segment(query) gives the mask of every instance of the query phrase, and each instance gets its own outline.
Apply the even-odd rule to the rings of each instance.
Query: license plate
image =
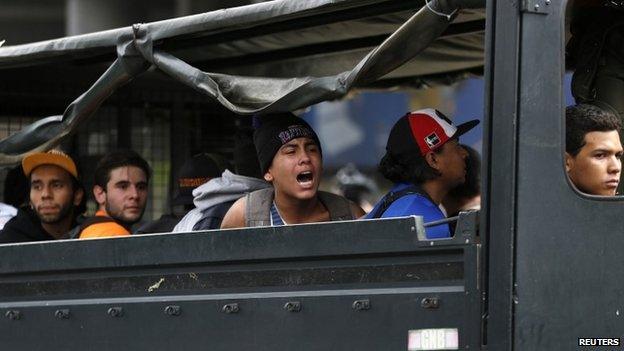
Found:
[[[408,351],[431,350],[457,350],[459,342],[458,332],[458,328],[440,328],[436,329],[427,329],[409,330],[408,335]]]

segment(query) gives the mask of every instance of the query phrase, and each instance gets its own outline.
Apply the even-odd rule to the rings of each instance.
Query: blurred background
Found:
[[[183,160],[179,155],[190,155],[199,152],[210,152],[231,155],[233,128],[232,117],[220,107],[204,107],[202,97],[190,89],[179,92],[190,97],[185,104],[198,104],[194,112],[179,113],[166,102],[180,100],[145,89],[144,96],[127,98],[121,88],[77,134],[65,143],[65,147],[79,155],[77,161],[84,174],[88,174],[102,154],[117,147],[129,147],[142,154],[152,166],[154,173],[146,219],[156,218],[170,209],[169,200],[174,190],[173,179]],[[387,135],[394,122],[408,111],[429,107],[437,108],[458,124],[474,118],[483,120],[484,84],[481,78],[471,78],[452,85],[405,91],[365,91],[351,94],[341,101],[325,102],[297,112],[314,126],[323,143],[326,189],[335,188],[337,180],[334,174],[348,163],[376,184],[371,200],[385,192],[388,186],[376,171],[377,162],[383,156]],[[127,26],[135,23],[148,22],[200,13],[224,8],[263,2],[256,0],[32,0],[2,0],[0,4],[0,41],[5,40],[4,45],[15,45]],[[0,140],[40,118],[62,113],[67,104],[84,91],[84,87],[54,86],[44,92],[33,93],[34,99],[19,109],[11,108],[2,100],[22,98],[11,94],[11,86],[3,85],[0,76]],[[482,123],[475,130],[462,137],[461,142],[482,152]],[[60,105],[54,97],[60,95],[67,97]],[[0,183],[9,168],[4,166],[0,174]],[[90,190],[91,180],[85,177],[85,184]],[[569,90],[566,94],[568,102],[572,101]]]

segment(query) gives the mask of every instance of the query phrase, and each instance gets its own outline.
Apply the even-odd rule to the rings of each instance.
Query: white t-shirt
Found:
[[[0,229],[2,229],[7,222],[17,214],[17,209],[14,207],[0,202]]]

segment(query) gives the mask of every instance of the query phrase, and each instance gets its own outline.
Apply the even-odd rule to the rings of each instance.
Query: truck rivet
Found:
[[[164,313],[169,316],[179,316],[181,313],[181,309],[179,306],[173,305],[168,305],[170,306],[166,306],[164,310]]]
[[[18,320],[21,318],[21,314],[20,311],[16,310],[8,310],[5,315],[6,315],[7,318],[11,320]]]
[[[550,5],[551,1],[552,0],[545,0],[545,4],[548,5]]]
[[[54,316],[59,319],[69,319],[70,315],[70,310],[68,309],[60,309],[55,311]]]
[[[539,4],[535,4],[534,6],[534,10],[537,11],[538,11],[540,7]]]
[[[438,298],[432,297],[426,297],[421,300],[421,307],[425,308],[426,309],[438,309],[440,305],[440,301]]]
[[[290,301],[286,303],[283,308],[287,311],[292,312],[300,312],[301,310],[301,303],[298,301]]]
[[[222,311],[223,312],[227,314],[238,313],[240,309],[239,310],[239,305],[236,303],[230,303],[232,304],[227,304],[223,306]]]
[[[353,302],[352,307],[354,310],[359,311],[369,310],[371,307],[370,300],[366,299],[362,299],[364,300],[357,300]]]
[[[112,317],[122,317],[123,315],[123,308],[121,307],[112,307],[108,309],[107,313]]]

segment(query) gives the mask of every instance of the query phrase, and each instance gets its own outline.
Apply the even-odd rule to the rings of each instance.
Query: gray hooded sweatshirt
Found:
[[[202,212],[215,205],[230,201],[236,200],[251,192],[272,186],[267,182],[256,178],[243,176],[232,173],[228,170],[225,170],[221,177],[214,178],[193,190],[194,202],[195,208],[186,214],[174,228],[172,232],[188,232],[192,231],[194,226],[202,217]]]

